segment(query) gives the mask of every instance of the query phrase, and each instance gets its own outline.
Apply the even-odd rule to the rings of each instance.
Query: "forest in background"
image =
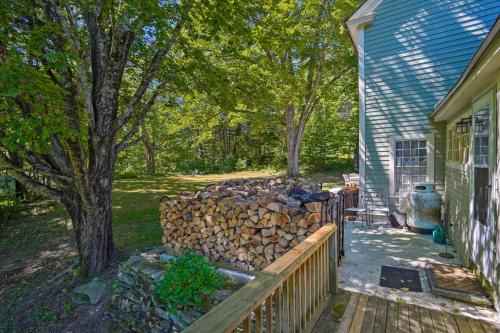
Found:
[[[142,136],[147,135],[148,140],[142,140],[119,155],[117,163],[117,177],[131,177],[149,173],[160,174],[201,172],[206,173],[268,168],[278,170],[286,170],[286,150],[284,136],[280,134],[282,124],[270,122],[263,114],[245,115],[237,112],[207,111],[217,109],[217,105],[201,104],[199,111],[187,110],[188,105],[157,104],[145,120],[142,129]],[[313,115],[306,128],[301,154],[301,162],[304,170],[310,172],[344,169],[355,169],[355,164],[358,138],[357,73],[351,73],[343,82],[343,86],[335,90],[331,100],[323,102]],[[154,169],[147,163],[154,159]]]

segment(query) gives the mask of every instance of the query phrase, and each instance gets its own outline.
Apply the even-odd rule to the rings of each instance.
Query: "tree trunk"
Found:
[[[72,221],[76,242],[80,260],[81,274],[93,276],[100,274],[116,257],[116,253],[113,240],[112,223],[112,213],[111,188],[107,189],[98,185],[92,187],[94,193],[92,195],[93,201],[91,207],[86,207],[80,196],[76,191],[72,189],[66,192],[68,199],[64,204],[69,213]]]
[[[150,174],[155,174],[156,172],[155,161],[155,156],[154,143],[150,141],[150,140],[144,119],[141,123],[142,139],[144,145],[147,164],[147,172]]]
[[[295,177],[299,176],[299,156],[301,140],[301,136],[297,135],[294,116],[295,114],[294,109],[294,105],[290,104],[285,106],[286,137],[287,141],[287,177]]]
[[[357,169],[358,167],[359,169],[359,141],[356,141],[352,162],[352,166]]]
[[[26,199],[26,190],[22,183],[19,180],[15,179],[15,195],[17,199],[21,200]],[[17,168],[22,169],[24,165],[24,162],[21,156],[16,152],[9,151],[9,154],[11,158],[12,162],[13,165]]]

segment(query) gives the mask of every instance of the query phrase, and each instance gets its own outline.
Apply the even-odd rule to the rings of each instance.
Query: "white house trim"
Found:
[[[352,14],[346,22],[349,32],[354,44],[357,48],[358,54],[361,54],[361,50],[359,48],[359,35],[363,28],[369,26],[373,21],[375,17],[374,11],[380,4],[384,0],[367,0]]]
[[[365,189],[366,159],[365,136],[365,116],[366,112],[365,101],[365,82],[364,51],[364,30],[360,29],[358,36],[358,72],[359,104],[359,163],[360,185],[360,189]]]

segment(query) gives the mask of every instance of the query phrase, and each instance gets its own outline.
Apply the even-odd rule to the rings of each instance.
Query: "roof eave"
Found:
[[[346,20],[345,24],[348,28],[349,34],[357,51],[358,43],[358,34],[359,30],[363,29],[368,26],[372,23],[375,17],[375,10],[380,4],[383,0],[366,0],[362,5],[358,7],[354,13]]]

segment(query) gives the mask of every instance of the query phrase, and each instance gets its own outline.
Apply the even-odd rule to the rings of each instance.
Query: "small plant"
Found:
[[[52,325],[57,319],[56,313],[51,310],[47,307],[47,306],[44,305],[40,306],[35,309],[34,316],[36,321],[43,326]]]
[[[191,305],[202,308],[206,307],[218,289],[222,287],[226,279],[223,275],[216,271],[215,267],[211,264],[203,257],[194,253],[190,253],[178,258],[174,263],[168,264],[167,271],[164,277],[157,287],[157,292],[161,300],[164,301],[168,310],[173,311],[184,308]]]

